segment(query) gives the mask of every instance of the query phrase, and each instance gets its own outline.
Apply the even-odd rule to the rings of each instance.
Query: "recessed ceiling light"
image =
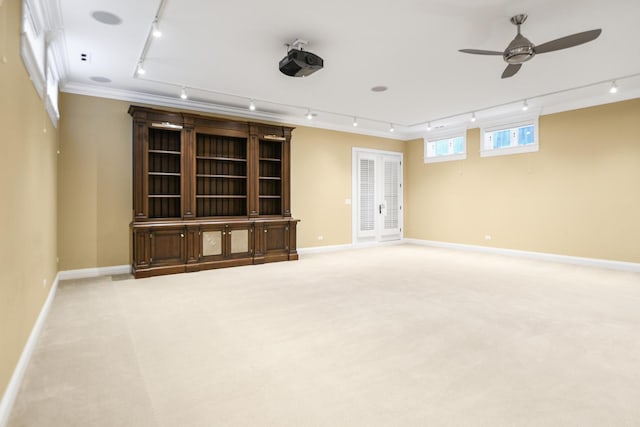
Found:
[[[100,76],[93,76],[89,79],[95,82],[102,83],[111,83],[112,81],[112,80],[106,77]]]
[[[109,25],[118,25],[122,23],[122,19],[118,16],[112,13],[105,11],[94,11],[91,15],[95,20],[101,23]]]
[[[371,88],[371,91],[376,92],[384,92],[388,90],[388,87],[384,86],[375,86]]]

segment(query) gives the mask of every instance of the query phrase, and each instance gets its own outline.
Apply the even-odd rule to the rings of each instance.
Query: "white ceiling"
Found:
[[[61,30],[54,39],[67,59],[63,67],[62,90],[142,102],[216,112],[400,138],[421,135],[429,122],[445,124],[463,120],[475,111],[479,119],[518,110],[524,99],[543,113],[640,96],[640,0],[440,0],[325,0],[313,2],[235,0],[231,1],[165,0],[158,17],[163,37],[151,38],[144,64],[148,73],[136,78],[135,70],[162,0],[56,0]],[[503,50],[516,33],[508,18],[521,12],[530,15],[521,32],[536,44],[581,31],[602,28],[602,35],[595,41],[568,49],[536,56],[511,79],[499,78],[506,65],[500,57],[471,55],[458,52],[461,48]],[[278,71],[278,61],[287,53],[284,45],[300,38],[310,41],[306,49],[324,58],[325,68],[306,78],[289,78]],[[123,19],[120,25],[104,25],[90,17],[94,11],[108,11]],[[614,96],[606,92],[610,81],[617,78],[620,92]],[[384,93],[374,93],[369,89],[379,84],[390,88]],[[184,85],[190,97],[186,102],[178,97]],[[107,77],[111,83],[95,83],[90,77]],[[317,114],[311,122],[304,118],[307,108]],[[250,99],[255,99],[257,110],[251,113],[247,108]],[[80,61],[81,52],[90,54],[90,61]],[[353,117],[358,117],[358,128],[352,128]],[[388,133],[391,122],[397,131],[393,134]]]

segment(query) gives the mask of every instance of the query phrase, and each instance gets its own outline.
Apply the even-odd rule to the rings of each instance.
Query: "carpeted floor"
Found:
[[[8,426],[36,426],[136,426],[243,426],[640,426],[640,274],[612,271],[450,250],[404,245],[302,256],[300,261],[234,268],[138,280],[108,277],[62,282],[23,383]]]

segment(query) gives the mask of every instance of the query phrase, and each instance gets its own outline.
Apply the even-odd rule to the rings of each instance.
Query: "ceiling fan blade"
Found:
[[[601,34],[602,30],[600,29],[595,29],[571,35],[550,41],[539,45],[534,48],[536,54],[545,53],[572,47],[589,42],[597,38]]]
[[[488,55],[498,55],[502,56],[504,52],[492,51],[485,50],[471,49],[460,49],[459,52],[467,53],[471,54]]]
[[[517,73],[520,69],[522,65],[523,64],[509,64],[505,69],[502,74],[501,78],[507,78],[511,77]]]

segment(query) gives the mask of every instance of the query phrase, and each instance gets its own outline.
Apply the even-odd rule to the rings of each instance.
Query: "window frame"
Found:
[[[59,83],[60,79],[58,69],[53,51],[50,46],[47,50],[46,64],[47,62],[46,71],[46,86],[45,107],[54,126],[57,127],[60,116],[58,100],[59,96]]]
[[[427,135],[423,137],[424,141],[423,154],[423,159],[425,164],[445,162],[449,161],[464,160],[467,158],[467,129],[458,127],[441,131],[431,132]],[[444,140],[452,139],[462,137],[463,139],[463,146],[464,150],[463,153],[457,153],[428,157],[428,144]]]
[[[491,122],[483,123],[480,128],[480,157],[491,157],[535,152],[539,151],[539,114],[529,114],[525,115],[512,116]],[[498,131],[516,129],[525,126],[533,126],[534,130],[533,143],[530,144],[495,148],[485,148],[485,142],[486,134]]]
[[[31,0],[23,0],[22,5],[20,51],[23,62],[38,94],[41,98],[45,96],[46,82],[46,39],[44,21],[42,11],[40,8],[39,2]]]

